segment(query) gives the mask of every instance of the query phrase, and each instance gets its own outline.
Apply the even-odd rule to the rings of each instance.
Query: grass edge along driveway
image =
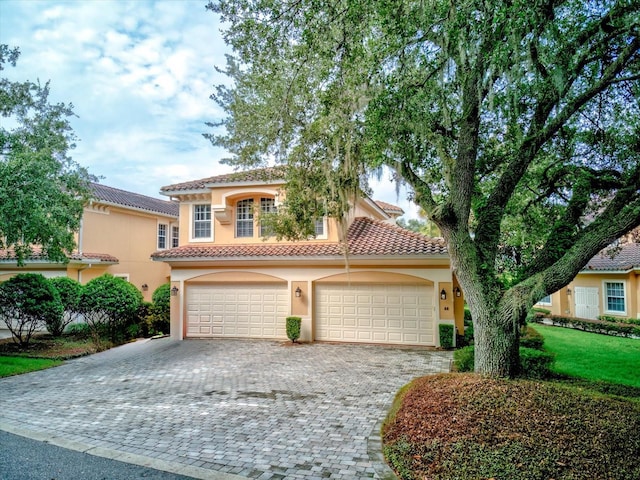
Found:
[[[15,356],[0,356],[0,378],[15,375],[21,374],[44,369],[53,367],[63,364],[61,360],[38,358],[34,358]]]

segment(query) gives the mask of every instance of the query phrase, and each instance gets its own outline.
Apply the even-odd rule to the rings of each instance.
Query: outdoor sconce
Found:
[[[440,297],[442,300],[446,300],[447,296],[446,292],[443,288],[440,293]]]
[[[170,292],[171,292],[171,296],[177,296],[179,290],[177,286],[174,285],[171,289]]]
[[[148,285],[145,283],[141,285],[142,291],[148,291]]]
[[[300,298],[302,294],[302,291],[300,287],[298,286],[295,291],[295,297]]]
[[[460,297],[461,295],[461,291],[459,287],[455,287],[454,292],[456,297]]]
[[[568,288],[567,291],[567,295],[570,296],[572,292],[571,293],[571,289]]]

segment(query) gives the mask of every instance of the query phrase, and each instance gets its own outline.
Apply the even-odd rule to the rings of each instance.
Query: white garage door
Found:
[[[433,287],[422,285],[398,285],[362,284],[358,285],[332,284],[317,285],[316,294],[315,336],[316,340],[331,341],[424,345],[435,345],[433,295]]]
[[[257,338],[286,338],[286,318],[289,310],[287,285],[267,285],[261,284],[245,285],[191,286],[187,287],[187,337],[234,337]]]

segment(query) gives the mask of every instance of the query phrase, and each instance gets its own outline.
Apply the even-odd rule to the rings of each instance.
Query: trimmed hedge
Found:
[[[544,318],[548,319],[555,325],[582,330],[587,332],[626,337],[631,337],[633,336],[640,337],[640,326],[634,325],[629,323],[609,322],[598,320],[592,320],[558,316],[553,315],[544,317],[538,315],[534,320],[540,324]]]
[[[288,337],[294,344],[300,336],[301,330],[301,317],[294,316],[286,317],[286,333]]]
[[[439,324],[439,336],[440,344],[441,348],[448,349],[453,348],[453,344],[454,326],[450,324]]]

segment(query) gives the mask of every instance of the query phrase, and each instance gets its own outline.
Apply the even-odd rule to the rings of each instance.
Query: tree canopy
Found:
[[[49,83],[42,85],[38,82],[13,82],[3,77],[0,81],[0,110],[3,120],[0,130],[0,249],[10,249],[21,266],[31,253],[34,247],[38,247],[44,257],[54,261],[67,262],[67,253],[75,248],[74,234],[79,228],[84,205],[89,197],[89,185],[90,177],[87,171],[71,159],[69,152],[74,146],[75,137],[68,119],[73,116],[72,105],[60,103],[49,103]],[[10,49],[7,45],[0,45],[0,72],[7,63],[15,66],[20,53],[17,48]]]
[[[320,210],[339,217],[365,185],[367,176],[389,166],[395,180],[411,186],[413,199],[439,228],[448,244],[452,267],[463,288],[475,322],[477,371],[493,375],[513,375],[518,369],[517,325],[535,301],[569,283],[594,254],[640,223],[640,0],[483,0],[410,2],[403,0],[327,0],[323,1],[221,0],[207,5],[228,24],[224,40],[234,48],[225,71],[233,83],[218,87],[213,97],[228,114],[207,137],[233,154],[230,165],[255,166],[275,161],[287,165],[291,203],[283,206],[290,216],[317,216]]]

